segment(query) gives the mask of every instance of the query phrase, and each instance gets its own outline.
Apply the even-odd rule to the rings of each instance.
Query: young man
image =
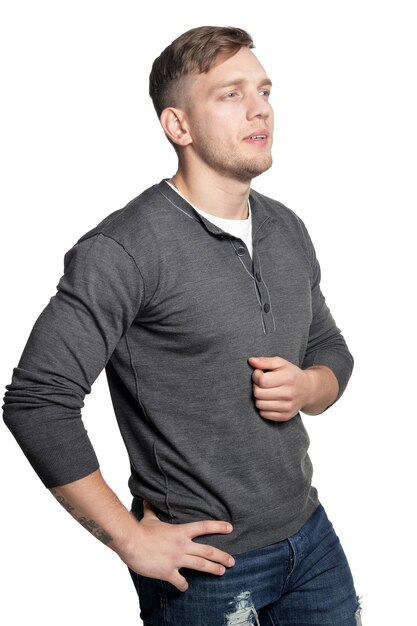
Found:
[[[178,154],[178,170],[171,179],[161,181],[83,236],[65,257],[65,271],[56,294],[37,321],[5,397],[5,419],[39,476],[59,501],[90,532],[115,551],[129,567],[140,597],[142,619],[147,626],[213,626],[239,624],[349,626],[360,623],[358,603],[346,557],[311,484],[312,467],[307,453],[308,438],[299,413],[318,414],[335,402],[345,389],[354,362],[320,292],[320,270],[311,241],[301,220],[283,205],[251,190],[251,180],[272,165],[273,112],[268,99],[272,83],[252,51],[251,36],[237,28],[201,27],[181,35],[155,60],[150,77],[150,93],[164,132]],[[105,366],[116,414],[131,462],[132,514],[126,510],[102,478],[94,452],[81,421],[82,399]]]

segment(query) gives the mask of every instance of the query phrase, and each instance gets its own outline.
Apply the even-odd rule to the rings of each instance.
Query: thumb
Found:
[[[249,357],[248,362],[251,366],[257,369],[264,370],[273,370],[283,366],[287,362],[279,356],[275,356],[273,357]]]
[[[148,519],[158,519],[155,512],[154,508],[146,501],[144,499],[143,504],[143,519],[147,518]]]

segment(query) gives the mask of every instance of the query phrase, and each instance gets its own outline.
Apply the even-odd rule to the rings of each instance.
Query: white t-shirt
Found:
[[[181,196],[185,200],[203,217],[226,232],[242,240],[245,244],[252,258],[252,222],[250,204],[248,199],[248,218],[242,220],[236,219],[229,219],[223,218],[209,214],[201,210],[190,203],[188,199],[183,196],[173,184],[168,181],[166,181],[169,186]]]

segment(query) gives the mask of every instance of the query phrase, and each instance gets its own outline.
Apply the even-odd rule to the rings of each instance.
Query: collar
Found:
[[[230,237],[230,235],[206,219],[197,212],[188,201],[179,194],[166,182],[169,179],[163,179],[159,184],[155,185],[156,189],[174,206],[192,219],[197,220],[212,234],[221,238]],[[270,223],[272,216],[262,201],[262,196],[251,189],[249,196],[251,210],[253,239],[260,237],[262,234],[267,232],[266,226]]]

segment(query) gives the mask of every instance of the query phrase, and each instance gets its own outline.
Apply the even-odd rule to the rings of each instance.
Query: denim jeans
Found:
[[[220,577],[191,570],[182,570],[190,585],[186,592],[180,592],[168,582],[143,577],[131,571],[132,578],[139,596],[141,616],[145,626],[357,626],[361,624],[360,609],[347,559],[323,507],[319,506],[300,531],[285,540],[269,546],[235,556],[236,564]]]

